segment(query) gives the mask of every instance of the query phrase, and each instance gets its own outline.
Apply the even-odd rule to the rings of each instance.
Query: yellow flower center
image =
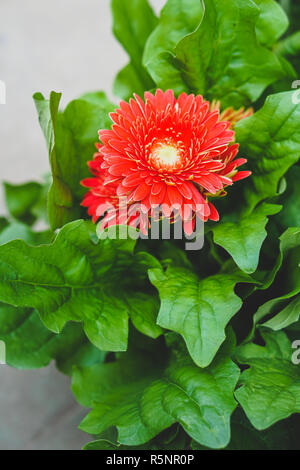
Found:
[[[164,167],[174,167],[179,163],[181,159],[181,155],[180,150],[177,146],[169,144],[167,144],[164,142],[159,144],[154,148],[152,152],[152,156],[153,160],[161,166]]]

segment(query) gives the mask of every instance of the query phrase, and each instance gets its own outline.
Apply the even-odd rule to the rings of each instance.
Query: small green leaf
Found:
[[[4,228],[0,233],[0,245],[4,244],[16,239],[21,239],[32,245],[38,245],[47,243],[51,241],[53,237],[53,233],[47,230],[40,232],[32,231],[29,226],[17,221],[13,221]]]
[[[265,227],[268,221],[268,216],[276,214],[281,210],[281,206],[270,204],[263,204],[254,209],[250,215],[247,214],[241,217],[236,223],[229,222],[219,223],[212,228],[215,243],[223,247],[233,258],[240,269],[247,273],[253,273],[257,268],[259,260],[260,249],[267,235]]]
[[[229,274],[220,274],[201,279],[190,270],[170,266],[165,273],[160,269],[149,270],[149,278],[158,290],[161,301],[161,306],[157,320],[158,325],[181,334],[185,341],[191,357],[198,366],[205,367],[210,364],[225,339],[225,327],[242,306],[242,301],[234,292],[235,285],[239,282],[254,282],[251,278],[243,273]]]
[[[269,320],[263,324],[264,327],[268,327],[276,331],[283,329],[298,321],[300,317],[300,295],[297,295],[288,302],[286,306],[282,310]],[[275,302],[269,301],[269,307],[270,305],[271,302],[273,308]],[[276,305],[278,306],[279,302],[276,298]],[[300,285],[299,288],[300,291]]]
[[[138,292],[132,292],[124,296],[129,307],[130,315],[131,320],[136,329],[142,333],[154,339],[161,335],[163,332],[162,328],[156,324],[157,316],[159,309],[159,300],[156,295],[152,295],[148,293],[142,292],[136,291]]]
[[[84,368],[75,368],[72,389],[77,399],[85,406],[93,406],[93,410],[81,423],[80,428],[91,434],[98,434],[113,425],[117,426],[119,434],[118,439],[121,444],[132,446],[143,444],[174,423],[179,422],[186,432],[198,442],[213,448],[220,448],[226,446],[230,438],[230,416],[236,405],[232,395],[239,375],[239,368],[222,352],[208,369],[200,369],[191,361],[181,341],[171,335],[168,339],[169,351],[160,351],[157,344],[153,344],[153,352],[131,351],[121,355],[116,362]],[[164,356],[167,361],[157,359]]]
[[[4,183],[4,187],[6,203],[9,212],[11,216],[23,222],[27,222],[30,226],[36,219],[33,213],[33,208],[37,202],[41,197],[43,188],[41,184],[36,182],[30,182],[28,183],[15,185],[8,183]]]
[[[236,355],[237,360],[242,364],[250,365],[250,368],[244,371],[241,376],[240,383],[241,387],[235,392],[235,396],[243,408],[247,416],[255,428],[260,430],[268,428],[278,421],[289,417],[291,414],[300,412],[300,368],[292,363],[292,349],[291,344],[287,336],[282,332],[271,332],[265,329],[261,329],[261,333],[266,343],[265,347],[250,343],[242,346],[237,350]]]

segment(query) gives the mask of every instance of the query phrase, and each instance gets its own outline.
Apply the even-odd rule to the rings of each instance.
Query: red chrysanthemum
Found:
[[[210,103],[201,96],[188,95],[183,92],[176,101],[172,89],[165,92],[157,90],[155,95],[145,92],[145,102],[137,95],[128,103],[121,101],[119,109],[110,114],[113,124],[111,130],[100,130],[99,134],[102,144],[97,144],[98,151],[89,165],[94,177],[83,180],[81,184],[90,189],[83,201],[94,221],[106,213],[102,223],[103,228],[115,224],[126,224],[138,227],[145,233],[149,225],[149,216],[153,207],[161,206],[164,217],[174,218],[175,211],[183,220],[185,233],[192,233],[196,216],[205,221],[209,219],[216,221],[220,218],[217,211],[209,200],[209,196],[223,194],[225,187],[240,179],[249,176],[249,171],[237,171],[238,167],[247,161],[243,158],[235,159],[238,152],[238,144],[234,144],[234,131],[230,129],[231,122],[220,120],[219,109],[210,110]],[[122,209],[124,204],[130,208],[126,213]]]

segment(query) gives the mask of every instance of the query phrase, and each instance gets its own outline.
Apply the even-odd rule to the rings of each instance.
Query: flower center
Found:
[[[162,163],[173,166],[178,160],[180,158],[180,154],[178,152],[176,147],[170,146],[164,146],[159,149],[157,149],[156,154],[156,158],[162,162]]]
[[[163,141],[155,144],[152,148],[151,155],[151,159],[155,167],[159,168],[172,168],[176,167],[180,165],[182,154],[181,148],[175,143],[167,141]]]

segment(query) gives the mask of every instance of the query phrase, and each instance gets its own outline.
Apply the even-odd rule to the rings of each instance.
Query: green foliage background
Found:
[[[253,175],[230,190],[227,198],[216,202],[221,214],[220,223],[206,223],[204,248],[200,251],[184,252],[184,241],[157,241],[99,237],[80,205],[84,191],[79,181],[89,175],[86,163],[92,157],[98,129],[110,127],[109,113],[115,107],[101,91],[87,94],[73,101],[62,111],[59,107],[61,93],[51,92],[48,100],[36,92],[34,100],[49,153],[51,175],[42,183],[4,184],[8,216],[0,218],[0,339],[6,341],[8,365],[18,368],[41,368],[55,359],[58,369],[72,377],[72,390],[79,403],[91,410],[79,427],[94,437],[86,449],[260,449],[299,449],[300,414],[300,365],[292,363],[292,341],[300,338],[300,166],[300,108],[291,85],[300,73],[300,10],[294,2],[267,0],[168,0],[157,19],[147,0],[112,0],[113,31],[129,55],[129,64],[118,73],[114,85],[114,93],[124,100],[148,90],[173,88],[176,94],[190,92],[221,101],[222,107],[254,106],[255,114],[236,125],[236,139]],[[48,221],[48,228],[40,233],[35,228],[38,220]]]

